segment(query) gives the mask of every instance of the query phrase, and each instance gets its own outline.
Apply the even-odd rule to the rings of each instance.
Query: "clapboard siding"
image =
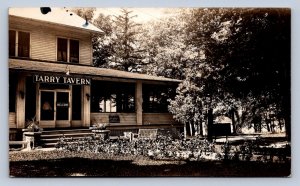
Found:
[[[120,118],[120,123],[113,123],[110,125],[136,125],[136,114],[134,113],[113,113],[114,114],[118,114]],[[96,123],[94,122],[109,123],[109,116],[111,113],[91,113],[91,124]]]
[[[81,40],[80,41],[80,63],[83,64],[90,65],[92,63],[91,54],[92,50],[91,52],[91,39],[89,38],[85,38]]]
[[[176,124],[177,122],[173,119],[172,114],[168,113],[143,113],[143,123],[144,125],[151,124]]]
[[[9,128],[17,128],[16,123],[16,113],[14,112],[9,112]]]
[[[86,64],[90,65],[92,62],[91,35],[87,32],[77,31],[74,29],[71,30],[70,28],[62,26],[57,27],[50,24],[39,24],[32,21],[32,22],[18,18],[11,18],[9,24],[9,29],[20,31],[30,32],[30,39],[31,37],[30,46],[30,58],[35,59],[41,60],[56,61],[57,37],[60,37],[79,40],[80,50],[79,48],[80,60],[79,58],[81,64]]]
[[[56,61],[56,38],[54,35],[42,33],[43,32],[33,32],[31,35],[31,58],[35,59],[39,59],[52,61]]]

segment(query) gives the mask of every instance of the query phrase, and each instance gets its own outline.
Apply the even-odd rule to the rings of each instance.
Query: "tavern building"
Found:
[[[169,96],[175,96],[175,89],[180,81],[172,79],[108,69],[93,67],[92,44],[92,35],[104,34],[102,31],[75,14],[64,9],[52,9],[47,14],[39,8],[9,8],[9,121],[10,137],[26,128],[26,122],[35,119],[44,130],[62,129],[88,128],[95,123],[109,123],[110,130],[119,129],[156,128],[167,128],[173,126],[182,126],[174,121],[167,108],[168,104],[167,100]]]

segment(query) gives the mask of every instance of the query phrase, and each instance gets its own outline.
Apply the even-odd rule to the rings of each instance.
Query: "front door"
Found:
[[[70,127],[70,114],[69,95],[70,95],[68,91],[66,92],[62,92],[56,91],[56,110],[55,114],[56,118],[56,127]]]
[[[47,128],[64,127],[70,127],[70,92],[66,90],[62,91],[63,90],[41,90],[40,93],[40,121],[41,127]]]

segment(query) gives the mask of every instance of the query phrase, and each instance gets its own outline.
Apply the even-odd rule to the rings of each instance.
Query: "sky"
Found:
[[[158,20],[163,17],[170,16],[172,15],[172,11],[173,12],[177,9],[158,8],[126,8],[127,10],[132,11],[133,11],[131,15],[136,15],[138,16],[134,18],[135,21],[140,23],[144,23],[149,21]],[[117,16],[121,14],[121,8],[97,8],[96,12],[95,13],[95,17],[93,18],[97,18],[100,13],[101,13],[105,15],[113,15]]]

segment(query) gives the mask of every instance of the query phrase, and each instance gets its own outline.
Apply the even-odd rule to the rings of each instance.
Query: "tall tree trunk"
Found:
[[[232,108],[230,110],[230,117],[232,121],[233,134],[236,134],[236,127],[235,114],[235,110],[236,109]]]
[[[261,120],[258,125],[258,132],[261,133],[262,128],[261,124],[262,126]]]
[[[184,141],[186,138],[186,132],[187,134],[186,130],[187,131],[186,127],[186,123],[184,123]]]
[[[193,127],[192,122],[189,122],[189,128],[190,136],[193,136]]]
[[[271,131],[270,127],[270,123],[271,123],[269,119],[267,119],[266,122],[267,127],[267,131],[270,132]]]
[[[208,140],[210,141],[212,140],[213,130],[212,132],[213,128],[213,110],[210,108],[208,111],[208,115],[207,120],[208,124],[207,125],[207,131],[208,129],[207,134]]]
[[[286,135],[288,141],[291,141],[291,120],[290,115],[286,117],[285,120]]]
[[[202,137],[203,135],[203,130],[202,117],[200,120],[199,132]]]
[[[274,118],[272,118],[270,123],[271,125],[271,131],[272,133],[275,132],[275,123]]]
[[[282,131],[282,122],[280,121],[282,121],[280,117],[278,120],[278,122],[280,130],[281,133]]]

